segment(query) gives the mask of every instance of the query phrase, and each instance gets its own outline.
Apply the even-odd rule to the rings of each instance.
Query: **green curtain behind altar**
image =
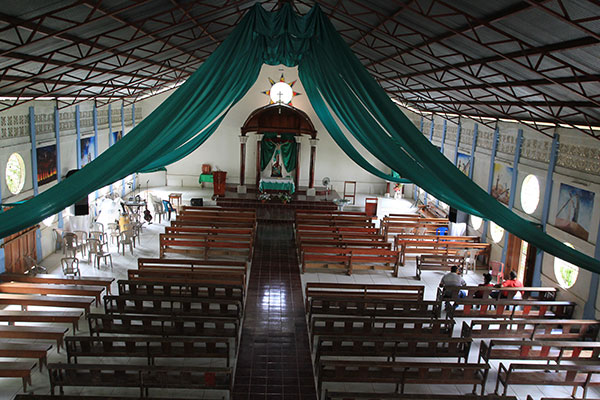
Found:
[[[283,164],[284,164],[286,171],[290,172],[296,169],[297,161],[297,144],[295,140],[295,135],[291,133],[281,133],[281,140],[277,141],[278,133],[266,132],[263,136],[261,143],[260,167],[262,172],[267,167],[277,147],[277,144],[280,143],[280,147]]]
[[[538,229],[536,225],[520,217],[498,202],[461,172],[428,141],[390,99],[355,56],[317,5],[304,16],[295,15],[290,5],[285,3],[278,12],[267,12],[258,4],[251,8],[230,34],[192,76],[151,114],[113,146],[72,176],[30,200],[0,215],[0,238],[36,223],[68,206],[89,193],[135,172],[154,170],[177,161],[202,144],[216,129],[230,108],[243,97],[256,80],[263,63],[274,65],[298,66],[300,80],[316,113],[334,140],[351,159],[370,172],[391,181],[399,180],[380,171],[361,156],[344,135],[334,115],[364,148],[385,165],[421,187],[442,201],[465,212],[491,220],[540,249],[591,271],[600,272],[600,261],[572,249]]]

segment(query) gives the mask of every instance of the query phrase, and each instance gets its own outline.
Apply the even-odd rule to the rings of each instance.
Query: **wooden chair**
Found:
[[[66,257],[61,259],[61,263],[63,274],[63,275],[67,275],[80,276],[79,261],[80,260],[75,257]]]
[[[101,243],[98,239],[90,238],[88,241],[88,252],[89,259],[88,257],[88,262],[90,262],[92,253],[94,256],[94,263],[100,270],[100,260],[104,259],[106,266],[107,264],[107,259],[110,259],[111,271],[113,268],[112,257],[110,253],[104,251],[104,245],[105,243]]]
[[[356,188],[357,184],[356,181],[344,181],[344,188],[343,197],[344,199],[349,198],[353,199],[352,200],[352,204],[355,205],[356,193]],[[347,194],[347,186],[351,186],[353,190],[351,195],[349,191]]]

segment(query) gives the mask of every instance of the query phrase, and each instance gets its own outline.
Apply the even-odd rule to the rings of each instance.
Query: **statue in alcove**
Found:
[[[271,177],[282,177],[282,167],[280,161],[280,151],[281,150],[277,149],[274,154],[274,156],[271,169]]]

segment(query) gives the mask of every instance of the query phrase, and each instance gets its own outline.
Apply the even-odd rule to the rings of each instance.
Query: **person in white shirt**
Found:
[[[443,288],[459,287],[466,286],[466,282],[458,273],[458,266],[452,266],[450,272],[444,275],[441,280],[439,286]],[[458,298],[462,298],[466,296],[465,292],[461,290],[458,294]],[[451,298],[451,293],[444,291],[443,298]],[[446,302],[446,308],[447,310],[450,306],[449,302]]]

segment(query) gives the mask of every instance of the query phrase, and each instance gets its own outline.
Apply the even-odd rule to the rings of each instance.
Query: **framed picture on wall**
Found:
[[[81,139],[81,166],[82,168],[87,164],[93,160],[94,156],[94,152],[95,138],[93,137],[89,137]]]
[[[115,131],[111,133],[113,141],[112,139],[112,142],[113,144],[119,141],[122,137],[122,131]]]
[[[511,182],[512,178],[513,168],[501,163],[494,163],[494,171],[492,188],[491,193],[492,196],[504,204],[508,205],[510,197],[510,190]]]
[[[561,183],[559,192],[558,203],[558,207],[556,216],[555,225],[562,230],[584,240],[588,240],[590,228],[590,224],[592,220],[595,193],[564,183]]]
[[[53,181],[57,179],[57,150],[56,145],[48,145],[50,146],[41,147],[36,149],[37,169],[37,179],[38,185],[46,184]]]
[[[467,176],[469,175],[469,171],[471,162],[471,156],[460,152],[458,154],[456,167]]]

